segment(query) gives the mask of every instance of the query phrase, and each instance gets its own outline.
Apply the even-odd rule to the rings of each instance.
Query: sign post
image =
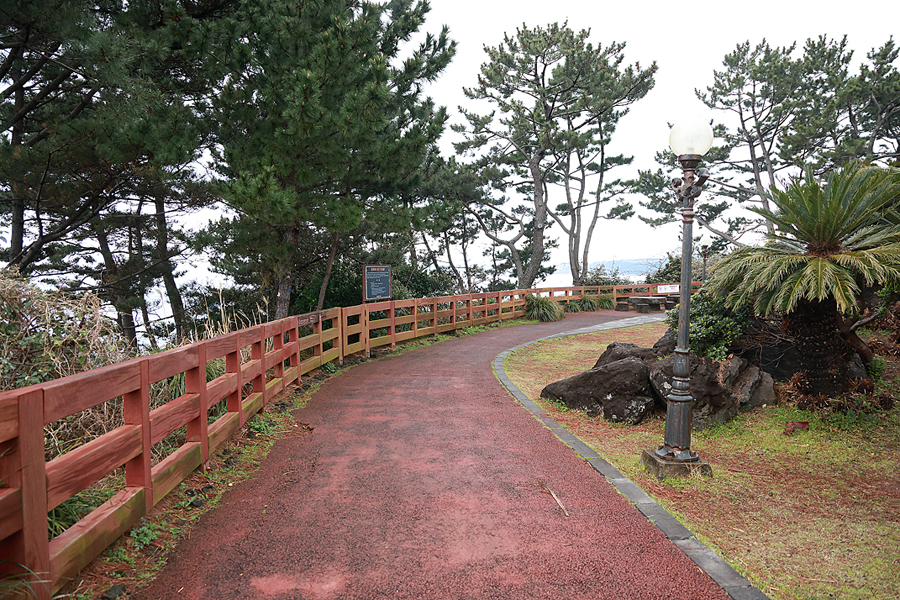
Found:
[[[368,265],[364,267],[363,290],[363,302],[390,299],[392,294],[391,283],[391,269],[390,265]]]

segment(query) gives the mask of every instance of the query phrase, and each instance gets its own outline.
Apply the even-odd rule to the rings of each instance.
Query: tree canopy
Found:
[[[900,160],[900,76],[896,64],[898,50],[892,39],[869,52],[856,73],[851,72],[852,52],[845,37],[839,40],[822,37],[807,40],[801,49],[795,44],[774,48],[764,39],[758,43],[743,42],[723,58],[723,68],[714,72],[712,85],[695,93],[699,99],[721,117],[715,119],[715,132],[718,142],[703,159],[711,174],[706,193],[694,206],[699,224],[733,244],[740,245],[743,234],[761,228],[772,234],[774,222],[726,210],[733,206],[769,208],[768,190],[782,185],[803,168],[811,168],[819,175],[859,160],[892,164]],[[641,204],[659,215],[643,219],[654,226],[674,220],[678,203],[671,197],[665,172],[675,164],[675,156],[668,150],[657,153],[657,161],[665,168],[640,173],[640,188],[646,199]]]
[[[213,116],[222,126],[217,132],[216,167],[224,178],[223,196],[237,214],[227,222],[227,229],[247,231],[240,237],[218,237],[232,254],[251,257],[264,285],[278,290],[276,316],[285,317],[302,266],[315,257],[304,240],[331,251],[317,258],[327,263],[324,285],[343,238],[365,225],[377,231],[405,231],[415,217],[412,207],[400,201],[399,192],[415,184],[428,151],[442,132],[447,113],[420,92],[423,84],[436,78],[449,62],[455,49],[445,29],[437,36],[429,35],[404,59],[404,44],[423,24],[429,4],[410,0],[393,0],[384,4],[335,0],[303,4],[281,0],[260,0],[243,6],[230,24],[229,45],[222,49],[227,75],[222,91],[213,103]]]

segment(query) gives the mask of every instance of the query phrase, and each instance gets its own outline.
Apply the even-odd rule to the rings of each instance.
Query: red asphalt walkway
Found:
[[[235,485],[215,509],[202,517],[152,584],[137,596],[146,599],[528,599],[728,599],[728,595],[603,477],[538,421],[499,383],[490,366],[496,354],[538,338],[632,315],[604,311],[569,315],[561,322],[496,329],[362,364],[324,383],[296,418],[314,429],[308,436],[278,440],[254,479]],[[553,491],[569,512],[568,518],[543,486]]]

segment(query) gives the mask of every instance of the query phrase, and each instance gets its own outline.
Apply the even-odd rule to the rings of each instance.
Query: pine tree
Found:
[[[468,123],[453,128],[465,135],[466,140],[455,145],[458,153],[475,152],[476,166],[494,180],[494,186],[506,194],[510,189],[530,199],[515,208],[503,207],[504,198],[487,197],[482,209],[497,214],[501,220],[514,226],[506,238],[491,238],[506,247],[516,267],[519,288],[530,288],[539,275],[547,246],[544,232],[554,217],[570,238],[569,249],[574,273],[583,273],[586,253],[598,211],[589,219],[586,233],[580,213],[587,198],[601,202],[609,199],[602,176],[624,157],[607,157],[605,151],[620,117],[652,88],[656,65],[643,69],[639,64],[622,66],[624,44],[614,43],[605,48],[588,43],[589,29],[575,33],[566,24],[517,29],[515,35],[505,35],[502,45],[485,49],[489,59],[481,66],[477,86],[463,90],[469,99],[491,102],[495,111],[484,115],[461,109]],[[566,202],[555,215],[548,197],[548,185],[560,183],[567,192]],[[589,194],[588,178],[596,175],[600,182]],[[515,244],[529,242],[527,254]],[[627,209],[607,215],[613,217],[625,215]],[[493,235],[490,226],[485,226],[487,236]],[[581,188],[572,195],[572,186]]]
[[[253,245],[231,245],[221,250],[258,260],[259,283],[266,282],[277,298],[275,317],[287,316],[291,292],[301,280],[303,239],[318,239],[324,248],[324,269],[327,275],[339,252],[342,238],[364,223],[384,231],[408,229],[411,215],[399,198],[401,192],[417,184],[417,174],[425,156],[442,132],[447,113],[421,94],[422,83],[436,78],[453,57],[454,45],[447,37],[446,27],[437,37],[428,34],[407,58],[404,44],[422,25],[429,7],[426,1],[394,0],[383,5],[368,2],[329,0],[300,4],[283,0],[260,0],[244,3],[228,34],[233,43],[223,51],[228,76],[215,104],[220,149],[215,164],[225,180],[221,193],[237,214],[230,226],[248,230],[241,240],[248,244],[254,232],[264,232]]]

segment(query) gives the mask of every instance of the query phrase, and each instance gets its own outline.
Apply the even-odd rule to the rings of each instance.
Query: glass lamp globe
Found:
[[[693,118],[676,123],[671,129],[669,141],[671,149],[677,156],[688,155],[695,155],[702,156],[711,148],[713,141],[713,132],[709,123],[699,118]]]
[[[698,236],[696,241],[698,246],[709,246],[712,242],[712,238],[710,234],[705,229],[701,229]]]

